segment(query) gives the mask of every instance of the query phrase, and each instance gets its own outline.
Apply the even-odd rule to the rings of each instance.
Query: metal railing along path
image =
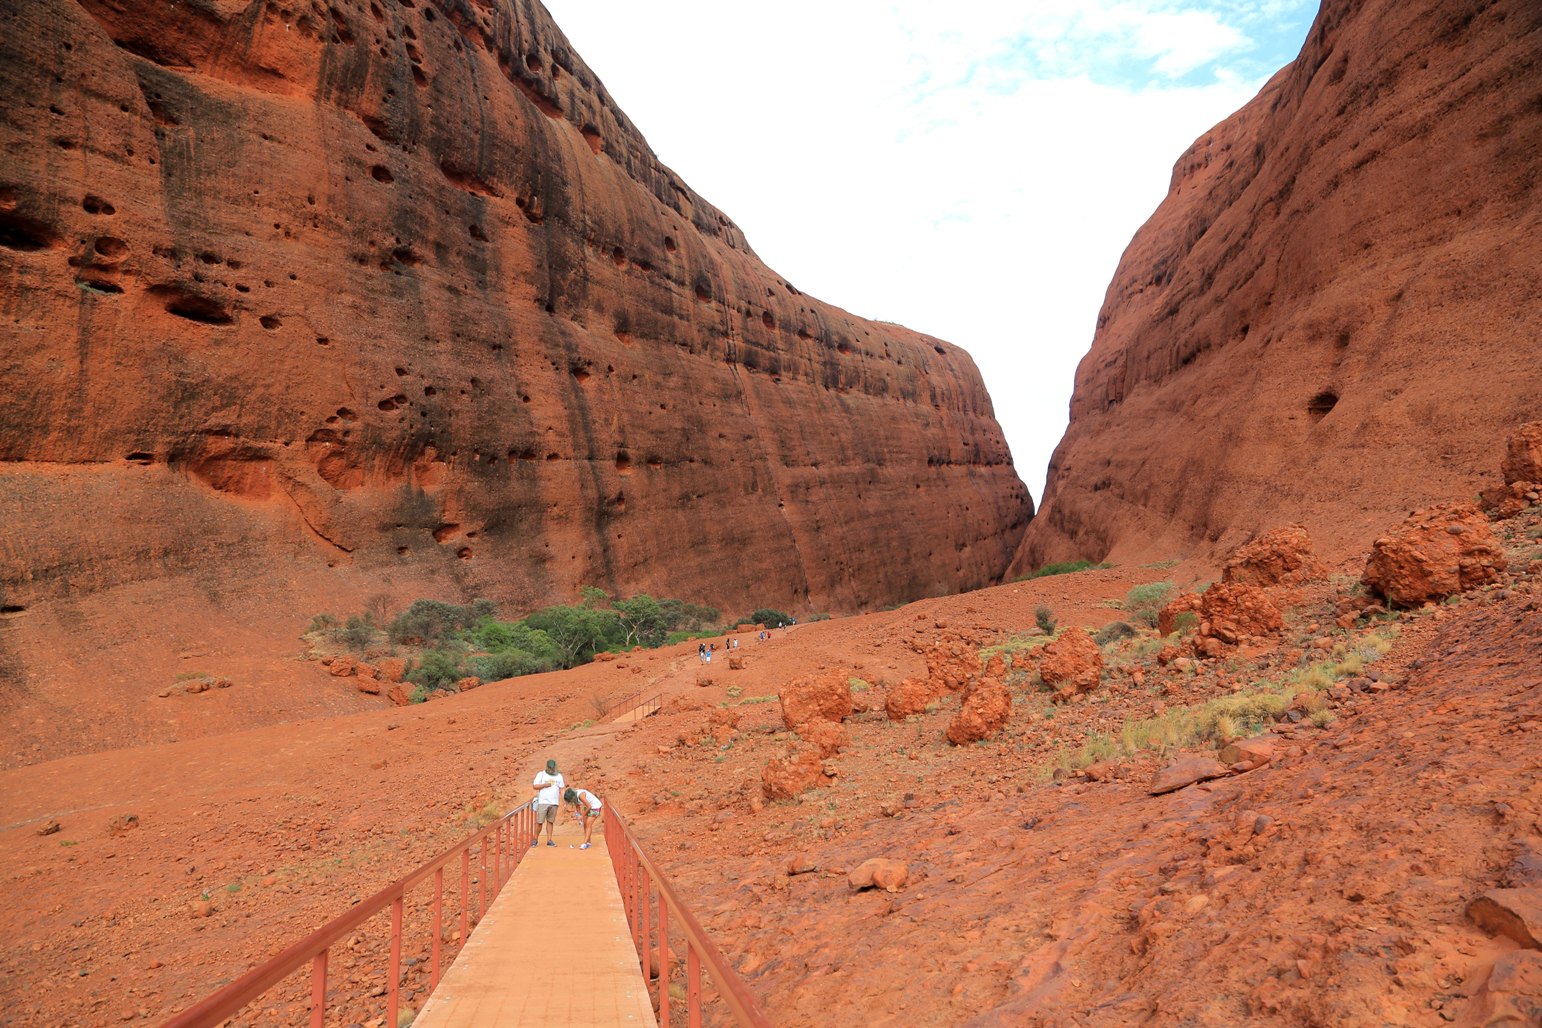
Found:
[[[642,849],[625,819],[607,802],[604,808],[604,838],[612,862],[645,982],[657,972],[658,1028],[670,1028],[670,922],[677,924],[686,946],[685,1012],[688,1028],[701,1028],[703,1012],[702,985],[704,968],[718,996],[741,1028],[770,1028],[771,1022],[760,1012],[755,997],[683,903],[669,881]]]
[[[386,984],[386,1025],[398,1024],[401,982],[404,904],[409,891],[432,878],[434,890],[430,992],[438,985],[441,976],[445,869],[459,857],[459,937],[462,947],[469,936],[470,927],[479,921],[521,860],[535,831],[534,812],[528,801],[346,912],[167,1022],[164,1028],[213,1028],[233,1016],[308,963],[311,968],[310,1026],[322,1028],[326,1014],[329,951],[352,931],[389,906],[391,912],[390,953]],[[471,909],[471,878],[472,852],[480,848],[475,915]]]
[[[647,716],[657,711],[662,705],[663,696],[662,692],[649,692],[645,690],[610,703],[605,706],[599,716],[601,720],[607,720],[619,712],[626,713],[646,707],[653,708],[641,716]]]

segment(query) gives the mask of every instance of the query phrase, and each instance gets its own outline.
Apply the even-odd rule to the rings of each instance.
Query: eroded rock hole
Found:
[[[111,203],[100,197],[92,194],[87,194],[82,201],[82,208],[88,213],[95,215],[110,216],[116,213],[115,208]]]
[[[664,239],[665,250],[672,253],[677,251],[678,247],[673,237],[667,236]]]
[[[379,182],[386,183],[390,183],[394,181],[394,177],[389,169],[383,165],[378,165],[371,166],[370,173],[372,178]]]
[[[625,451],[617,454],[615,461],[615,466],[617,473],[624,476],[630,474],[632,470],[632,462],[630,456]]]
[[[1335,408],[1339,400],[1337,393],[1331,390],[1325,390],[1312,397],[1307,406],[1307,411],[1314,422],[1321,420]]]
[[[401,406],[405,405],[407,401],[405,396],[399,394],[382,400],[377,405],[380,410],[388,412],[397,410]]]
[[[128,454],[125,458],[126,461],[144,466],[148,466],[154,462],[154,455],[145,451],[136,451]]]
[[[95,252],[105,257],[116,258],[123,256],[129,249],[128,245],[124,240],[109,236],[103,236],[96,239],[93,245]]]
[[[57,238],[52,226],[38,219],[32,218],[12,212],[0,213],[0,247],[23,252],[32,252],[48,248],[53,245]]]
[[[224,304],[215,299],[196,294],[181,292],[168,293],[168,298],[165,309],[170,314],[197,323],[211,325],[228,325],[233,323],[234,317]]]
[[[768,329],[774,330],[776,326],[775,320],[772,314],[768,311],[762,313],[761,320],[764,326]]]
[[[263,328],[270,331],[278,329],[282,323],[278,317],[273,315],[262,316],[259,321]]]
[[[603,139],[598,129],[592,125],[585,125],[581,130],[581,134],[593,153],[599,156],[603,151]]]

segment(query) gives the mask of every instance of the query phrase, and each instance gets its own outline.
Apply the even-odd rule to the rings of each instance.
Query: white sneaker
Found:
[[[590,848],[591,844],[586,842],[580,845],[578,849],[586,849]]]

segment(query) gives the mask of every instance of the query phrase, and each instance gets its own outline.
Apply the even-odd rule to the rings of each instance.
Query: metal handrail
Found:
[[[392,916],[387,992],[387,1025],[398,1023],[404,900],[409,891],[432,876],[435,881],[433,935],[430,992],[439,984],[442,967],[442,921],[445,866],[457,856],[461,857],[460,904],[460,940],[463,947],[469,935],[469,925],[479,922],[523,856],[535,828],[533,807],[529,800],[420,867],[282,951],[165,1023],[164,1028],[214,1028],[243,1009],[310,961],[312,967],[310,1017],[311,1028],[322,1028],[326,1010],[328,951],[354,929],[390,905]],[[477,915],[470,916],[470,852],[480,843]],[[489,845],[493,862],[489,867]]]
[[[771,1023],[760,1011],[755,997],[678,896],[668,879],[645,853],[624,818],[607,802],[604,807],[605,837],[645,982],[651,977],[650,969],[657,968],[659,1028],[670,1028],[669,966],[669,928],[671,915],[680,926],[687,948],[686,1011],[688,1028],[700,1028],[702,1021],[701,979],[704,962],[719,996],[742,1028],[770,1028]],[[650,915],[654,910],[653,889],[657,889],[656,918],[656,950],[650,925]]]
[[[599,715],[602,719],[610,717],[612,713],[622,710],[633,710],[656,702],[662,707],[663,691],[648,695],[647,689],[605,706]]]

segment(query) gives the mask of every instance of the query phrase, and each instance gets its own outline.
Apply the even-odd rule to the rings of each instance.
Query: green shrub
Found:
[[[1100,646],[1134,637],[1138,632],[1133,626],[1123,621],[1115,621],[1100,629],[1094,636],[1094,641]]]
[[[472,643],[478,648],[493,653],[501,653],[507,651],[519,651],[533,659],[537,665],[536,671],[553,670],[561,665],[562,655],[547,633],[531,626],[526,622],[501,622],[485,617],[471,633]]]
[[[663,598],[658,601],[660,613],[669,631],[690,633],[705,632],[716,634],[713,630],[716,626],[721,615],[717,608],[696,604],[673,598]]]
[[[1028,580],[1064,574],[1075,573],[1088,570],[1100,570],[1110,568],[1112,564],[1102,563],[1094,563],[1084,560],[1077,561],[1055,562],[1044,565],[1029,574],[1024,580]]]
[[[775,609],[767,608],[761,608],[754,611],[745,619],[745,623],[762,625],[773,628],[780,624],[784,625],[792,620],[788,615]]]
[[[391,641],[401,644],[433,646],[459,631],[468,630],[495,613],[495,606],[488,600],[476,600],[464,606],[420,598],[392,621],[388,633]]]
[[[376,629],[364,618],[357,615],[349,616],[346,626],[337,631],[336,638],[351,651],[362,653],[375,641]]]
[[[1040,604],[1035,610],[1035,620],[1040,632],[1046,635],[1052,635],[1056,627],[1056,618],[1053,609],[1047,605]]]
[[[329,631],[337,627],[339,623],[337,618],[330,614],[325,613],[314,616],[306,630],[306,634]]]
[[[544,664],[531,654],[518,649],[508,649],[495,653],[471,657],[466,663],[470,673],[486,682],[495,681],[552,670],[552,666]]]
[[[407,675],[408,680],[428,690],[444,688],[467,676],[463,661],[463,656],[459,653],[443,649],[434,649],[424,652],[420,661]]]
[[[1169,582],[1157,582],[1134,586],[1129,590],[1123,603],[1123,608],[1132,615],[1132,619],[1153,627],[1157,624],[1159,611],[1167,602],[1174,590],[1173,584]]]
[[[1200,621],[1198,614],[1192,611],[1185,611],[1177,615],[1173,622],[1174,634],[1185,635],[1194,631],[1198,628]]]

